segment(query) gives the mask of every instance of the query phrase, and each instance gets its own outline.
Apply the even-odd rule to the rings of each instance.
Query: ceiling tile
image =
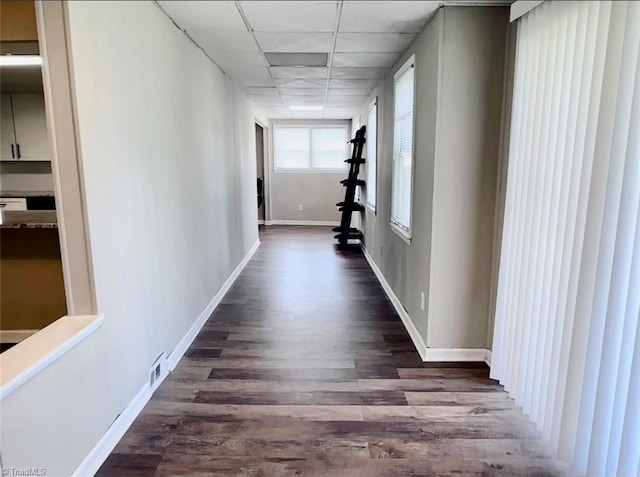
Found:
[[[313,52],[326,53],[330,52],[332,45],[333,37],[333,33],[320,33],[278,32],[256,32],[255,34],[262,50],[266,52]]]
[[[247,31],[232,31],[214,30],[192,29],[187,31],[190,37],[208,53],[216,51],[244,51],[246,52],[259,51],[251,33]]]
[[[350,79],[381,79],[390,70],[387,68],[337,68],[333,67],[331,71],[331,78],[341,79],[339,78]]]
[[[379,80],[369,79],[330,79],[329,84],[329,88],[367,88],[371,89],[376,86]]]
[[[243,88],[244,92],[248,95],[252,95],[271,96],[279,97],[280,93],[277,88],[273,87],[247,87]]]
[[[326,78],[328,75],[328,68],[324,67],[270,67],[271,74],[275,78]]]
[[[415,36],[414,34],[394,33],[338,33],[335,52],[403,52],[411,42]]]
[[[301,88],[324,88],[326,85],[326,79],[295,79],[279,78],[274,80],[278,87]]]
[[[337,9],[337,2],[295,1],[241,1],[240,4],[251,26],[254,31],[273,31],[277,32],[292,31],[315,32],[332,32],[335,28]]]
[[[344,1],[340,26],[340,32],[392,32],[417,33],[440,6],[440,1],[396,1]]]
[[[160,5],[179,27],[185,30],[190,29],[215,29],[237,31],[248,31],[234,1],[203,1],[179,0],[177,1],[159,1]]]
[[[213,61],[221,68],[226,71],[229,69],[240,69],[266,67],[266,63],[262,54],[258,52],[239,52],[217,51],[207,51]]]
[[[365,96],[369,94],[372,88],[368,87],[362,88],[332,88],[330,87],[328,91],[328,98],[334,98],[348,96],[360,96],[365,95]]]
[[[323,88],[288,88],[284,87],[284,88],[281,87],[277,89],[284,95],[297,95],[299,96],[324,95],[325,90],[323,86]]]
[[[321,96],[283,96],[284,101],[288,104],[324,104],[324,96],[320,95]]]
[[[394,65],[402,53],[335,53],[333,57],[333,67],[382,67],[389,68]]]

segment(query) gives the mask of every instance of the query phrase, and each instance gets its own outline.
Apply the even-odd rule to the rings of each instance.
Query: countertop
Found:
[[[24,228],[31,229],[50,229],[57,228],[57,220],[56,211],[2,211],[0,214],[2,220],[0,222],[0,228],[5,229],[20,229]]]
[[[55,192],[49,191],[8,191],[2,190],[4,191],[0,191],[0,197],[7,198],[21,198],[42,196],[49,197],[53,197]]]

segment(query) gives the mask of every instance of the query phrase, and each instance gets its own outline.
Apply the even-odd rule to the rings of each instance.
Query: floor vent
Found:
[[[152,393],[160,384],[163,380],[167,372],[166,359],[166,353],[163,352],[155,361],[151,367],[149,373],[149,385]]]

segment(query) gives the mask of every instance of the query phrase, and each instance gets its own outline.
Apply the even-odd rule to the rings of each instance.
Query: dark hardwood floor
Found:
[[[355,477],[444,476],[562,476],[561,465],[547,456],[536,431],[497,383],[489,379],[485,364],[423,364],[401,322],[362,254],[357,251],[336,251],[328,228],[271,227],[261,231],[262,245],[173,373],[166,379],[100,470],[99,476],[307,476]]]

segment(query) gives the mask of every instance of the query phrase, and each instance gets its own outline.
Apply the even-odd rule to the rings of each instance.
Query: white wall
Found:
[[[492,261],[492,245],[502,94],[504,51],[508,9],[497,7],[445,7],[440,9],[373,94],[378,96],[378,182],[376,215],[367,209],[364,228],[367,249],[407,311],[428,348],[486,348]],[[416,56],[416,92],[412,242],[409,246],[390,229],[390,219],[393,139],[393,75],[412,53]],[[425,312],[420,309],[420,292],[425,292]],[[367,118],[366,104],[361,115],[364,124]]]
[[[2,457],[4,467],[45,467],[48,475],[70,475],[106,430],[146,382],[149,367],[161,352],[171,352],[257,239],[257,211],[255,201],[255,146],[254,119],[258,114],[237,89],[151,2],[68,2],[68,11],[79,129],[98,311],[105,315],[104,325],[86,340],[2,401]]]

